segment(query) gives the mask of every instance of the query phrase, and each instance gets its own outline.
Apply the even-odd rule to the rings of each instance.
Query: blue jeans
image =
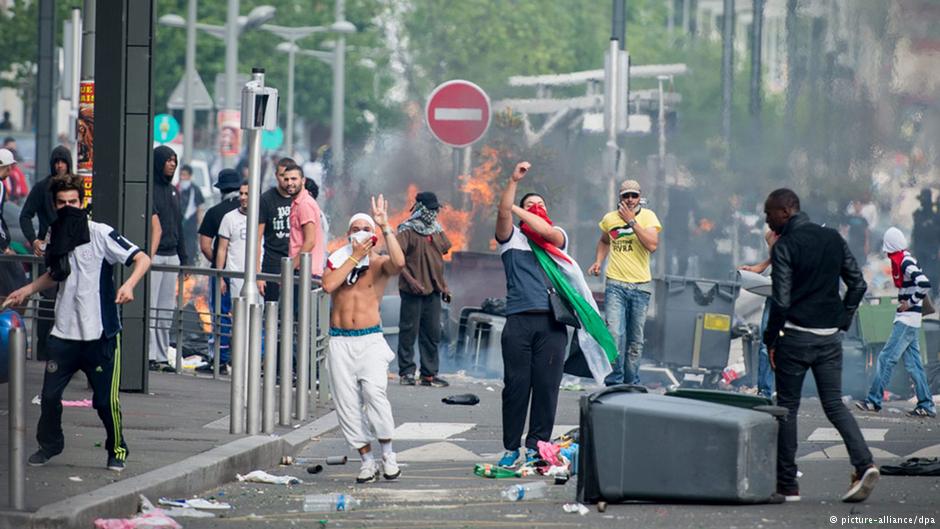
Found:
[[[920,356],[919,343],[919,328],[912,327],[896,321],[893,326],[892,333],[878,357],[874,379],[867,400],[878,408],[882,407],[884,390],[889,383],[895,366],[902,355],[904,356],[904,365],[914,382],[916,395],[918,399],[917,407],[932,411],[936,411]]]
[[[625,283],[607,278],[605,290],[605,316],[607,327],[618,347],[619,354],[612,366],[612,371],[605,379],[605,385],[610,386],[620,384],[639,384],[638,372],[644,344],[644,329],[650,297],[649,293],[637,289],[635,284]]]
[[[767,398],[771,398],[773,393],[774,375],[770,363],[768,351],[766,346],[761,339],[759,349],[757,386],[759,395]],[[759,331],[758,337],[762,338],[763,334],[768,322],[770,307],[769,297],[764,306]]]
[[[220,335],[220,363],[227,364],[230,362],[230,344],[231,322],[230,314],[232,309],[231,293],[228,279],[224,279],[227,288],[225,293],[221,297],[219,301],[219,311],[220,317],[219,324],[220,328],[218,332],[230,335]],[[218,279],[214,277],[210,279],[210,310],[215,310],[215,284]],[[214,337],[210,337],[210,343],[213,338]]]

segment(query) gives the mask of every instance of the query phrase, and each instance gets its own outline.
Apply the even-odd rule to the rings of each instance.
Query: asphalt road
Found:
[[[302,485],[286,486],[234,482],[200,495],[232,503],[233,509],[213,519],[178,519],[186,529],[257,527],[477,528],[589,527],[594,528],[694,528],[919,527],[940,524],[940,477],[883,477],[867,502],[853,505],[840,503],[839,498],[846,489],[851,469],[842,443],[825,429],[830,428],[816,399],[805,399],[799,419],[800,436],[801,502],[782,505],[705,505],[653,503],[611,504],[603,514],[592,505],[587,515],[564,513],[562,506],[575,500],[575,478],[565,485],[550,485],[547,498],[518,502],[503,501],[498,491],[521,480],[492,480],[473,476],[474,462],[493,462],[500,451],[500,383],[457,377],[450,389],[397,386],[397,381],[390,381],[390,393],[398,427],[395,445],[404,470],[401,480],[364,485],[353,482],[359,466],[355,454],[347,448],[338,429],[308,443],[293,466],[275,466],[264,470],[277,475],[293,475],[304,481]],[[900,402],[897,413],[888,411],[879,416],[856,415],[879,464],[895,462],[912,455],[940,457],[940,422],[910,418],[899,411],[909,406]],[[360,509],[342,513],[306,513],[302,511],[304,494],[343,492],[364,501]],[[562,391],[556,422],[558,432],[578,423],[577,392]],[[446,395],[467,392],[478,394],[483,402],[473,407],[443,405],[440,399]],[[307,474],[305,468],[332,455],[349,455],[348,465],[327,467],[318,475]]]

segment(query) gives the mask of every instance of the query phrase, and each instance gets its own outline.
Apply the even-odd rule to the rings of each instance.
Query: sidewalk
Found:
[[[335,425],[334,415],[295,428],[279,427],[273,436],[237,436],[228,434],[228,422],[230,386],[227,380],[165,373],[150,373],[150,394],[122,393],[120,397],[123,414],[124,434],[129,450],[126,469],[120,474],[106,469],[105,433],[94,408],[64,408],[63,416],[66,450],[43,467],[27,467],[26,499],[28,515],[0,510],[0,527],[90,527],[94,517],[123,517],[134,511],[138,492],[163,495],[184,495],[234,479],[235,472],[244,472],[268,466],[312,436]],[[35,431],[41,407],[31,402],[41,389],[44,362],[28,361],[27,366],[27,455],[36,450]],[[0,504],[6,508],[9,490],[8,435],[0,435]],[[83,374],[78,373],[65,391],[64,400],[92,399]],[[0,418],[4,432],[8,430],[8,393],[5,384],[0,394]],[[319,415],[330,410],[315,410],[311,415]]]

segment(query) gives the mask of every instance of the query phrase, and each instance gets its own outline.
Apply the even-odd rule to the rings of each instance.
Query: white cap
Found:
[[[15,160],[11,151],[7,149],[0,149],[0,167],[8,166],[17,163]]]

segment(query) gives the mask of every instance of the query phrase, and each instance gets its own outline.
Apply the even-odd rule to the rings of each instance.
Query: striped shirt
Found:
[[[898,311],[894,321],[899,322],[911,327],[921,327],[923,301],[929,292],[931,285],[929,280],[919,267],[917,260],[905,249],[900,267],[902,283],[898,293],[898,300],[900,304],[906,302],[910,306],[904,311]]]

